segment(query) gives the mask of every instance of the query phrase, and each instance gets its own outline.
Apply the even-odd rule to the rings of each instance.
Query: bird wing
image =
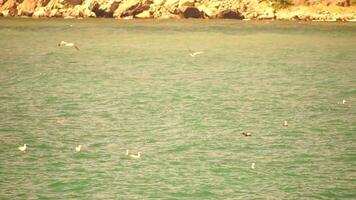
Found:
[[[203,54],[205,52],[201,51],[197,51],[199,52],[195,52],[191,55],[195,56],[196,55]]]

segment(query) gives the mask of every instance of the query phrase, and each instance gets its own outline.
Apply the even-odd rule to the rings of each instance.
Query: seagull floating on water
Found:
[[[77,50],[79,50],[79,49],[74,43],[70,43],[63,41],[62,41],[57,45],[61,47],[63,46],[68,47],[73,47]]]
[[[76,152],[80,152],[81,150],[82,145],[78,145],[75,149]]]
[[[255,163],[251,163],[251,169],[255,169]]]
[[[141,157],[141,155],[139,151],[137,155],[133,155],[133,154],[129,156],[132,158],[133,158],[137,159]]]
[[[246,137],[252,136],[253,135],[249,132],[243,132],[242,134]]]
[[[27,148],[27,145],[25,144],[22,146],[18,147],[19,150],[23,152],[25,152]]]
[[[288,126],[288,123],[285,119],[283,126]]]
[[[126,149],[126,154],[124,155],[128,156],[129,155],[129,151],[130,150]]]
[[[344,100],[343,98],[342,104],[345,104],[346,102],[345,98]]]

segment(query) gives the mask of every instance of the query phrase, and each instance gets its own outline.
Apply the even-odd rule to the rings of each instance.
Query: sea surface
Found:
[[[16,19],[0,18],[0,199],[121,199],[125,200],[160,199],[244,199],[356,199],[356,23],[287,22],[216,20],[143,20],[124,21],[100,19],[76,20],[50,19]],[[79,49],[57,46],[60,41],[73,42]],[[125,155],[127,148],[131,155],[141,151],[141,158],[135,159]],[[25,153],[17,149],[25,143],[29,146]],[[204,51],[192,58],[189,51]],[[79,153],[74,151],[78,144],[84,145]],[[251,132],[251,137],[242,136],[242,132]],[[288,126],[282,126],[286,119]]]

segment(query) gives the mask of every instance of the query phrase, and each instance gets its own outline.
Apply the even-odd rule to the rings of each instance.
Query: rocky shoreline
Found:
[[[259,0],[0,0],[0,16],[5,17],[25,16],[36,18],[47,18],[51,17],[64,18],[97,18],[101,17],[106,18],[131,19],[135,18],[144,19],[152,18],[157,19],[203,18],[206,19],[238,19],[249,20],[253,19],[262,20],[301,20],[324,21],[356,21],[356,7],[348,0],[294,0],[285,5],[285,1]]]

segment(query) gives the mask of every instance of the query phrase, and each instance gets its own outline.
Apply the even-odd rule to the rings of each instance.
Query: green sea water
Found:
[[[106,20],[12,19],[0,18],[0,199],[204,199],[356,199],[356,24],[348,23],[250,22],[229,20],[129,21]],[[80,50],[56,45],[62,40],[75,43]],[[126,148],[133,154],[141,152],[141,159],[133,159],[125,155]],[[190,57],[188,48],[205,53]],[[26,153],[17,150],[25,143],[29,146]],[[75,146],[83,144],[82,152],[75,153]],[[244,137],[241,132],[252,132],[252,137]],[[283,126],[284,119],[288,121],[288,127]],[[255,163],[255,169],[251,169],[251,163]]]

